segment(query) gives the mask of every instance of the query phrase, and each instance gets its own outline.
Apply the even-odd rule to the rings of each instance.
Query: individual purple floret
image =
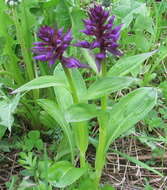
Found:
[[[87,41],[81,41],[73,45],[80,47],[91,49],[98,48],[101,50],[100,51],[97,55],[96,53],[96,58],[97,62],[101,62],[102,60],[106,58],[106,52],[108,51],[114,55],[117,56],[121,56],[122,52],[118,49],[119,46],[117,42],[120,36],[120,32],[122,25],[121,25],[114,27],[114,22],[115,16],[109,16],[109,12],[103,9],[103,7],[99,5],[94,5],[94,7],[89,9],[88,15],[90,19],[87,19],[83,20],[85,27],[86,28],[80,32],[82,32],[89,36],[93,36],[95,37],[94,41],[90,43]]]
[[[71,68],[83,68],[88,66],[81,63],[80,62],[80,61],[72,57],[69,57],[67,58],[62,55],[69,46],[72,40],[72,37],[71,30],[65,33],[63,33],[63,29],[59,29],[59,30],[51,28],[52,27],[47,26],[43,26],[39,29],[38,36],[42,41],[40,42],[36,42],[34,43],[33,52],[37,55],[33,58],[41,61],[45,61],[49,62],[49,66],[50,65],[54,64],[56,60],[58,60],[62,62],[66,67]]]

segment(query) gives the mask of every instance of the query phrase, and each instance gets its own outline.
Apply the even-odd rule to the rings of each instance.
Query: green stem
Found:
[[[48,189],[48,159],[47,150],[47,146],[48,145],[44,144],[44,160],[45,174],[45,179],[44,184],[45,182],[45,188]]]
[[[88,134],[87,131],[87,127],[85,126],[85,122],[78,122],[74,124],[74,131],[76,138],[77,144],[78,142],[78,146],[80,153],[80,166],[83,167],[85,166],[85,154],[86,150],[85,149],[86,145],[88,142],[88,137],[87,139]],[[62,66],[63,68],[69,83],[71,92],[73,99],[74,104],[78,104],[79,103],[79,99],[77,94],[77,90],[76,90],[75,86],[70,70],[67,68],[62,64]]]
[[[107,96],[106,95],[102,97],[101,100],[101,109],[104,111],[106,111],[107,107]],[[102,77],[105,77],[107,71],[106,64],[103,60],[102,65]]]
[[[99,142],[97,152],[96,154],[95,167],[96,178],[95,181],[96,188],[97,190],[100,182],[100,180],[102,173],[102,172],[105,162],[105,154],[106,138],[107,134],[105,129],[100,128],[99,131]]]
[[[95,166],[96,179],[95,180],[96,189],[98,189],[102,172],[105,162],[105,148],[106,144],[107,128],[106,124],[105,117],[102,116],[100,117],[99,118],[100,123],[99,128],[99,141],[96,155]],[[107,110],[107,97],[106,95],[101,98],[101,110],[105,113]],[[102,62],[102,77],[105,77],[106,73],[106,66],[105,62]]]
[[[87,149],[88,143],[88,134],[87,123],[85,122],[78,122],[77,122],[75,127],[74,125],[74,131],[76,139],[77,144],[78,142],[78,146],[80,153],[80,166],[83,167],[85,166],[86,161],[85,154]]]

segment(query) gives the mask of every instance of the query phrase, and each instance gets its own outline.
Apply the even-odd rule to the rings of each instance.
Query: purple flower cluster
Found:
[[[38,33],[38,37],[43,41],[39,42],[35,42],[34,44],[33,51],[37,56],[34,57],[34,59],[42,61],[46,61],[49,62],[50,65],[54,64],[56,60],[58,60],[62,62],[66,67],[71,68],[83,68],[88,66],[81,63],[80,62],[80,61],[72,57],[64,57],[63,54],[65,51],[69,46],[72,40],[72,35],[70,30],[64,34],[63,33],[63,29],[56,30],[48,26],[45,26],[41,27]]]
[[[87,41],[81,41],[75,44],[74,45],[78,47],[86,48],[90,49],[99,48],[100,52],[96,54],[96,60],[99,62],[106,58],[106,53],[107,51],[111,53],[116,56],[121,56],[122,52],[118,49],[119,45],[117,42],[120,36],[120,32],[122,25],[121,25],[114,27],[114,22],[115,16],[109,16],[109,12],[103,9],[103,7],[99,5],[96,5],[92,8],[90,8],[88,13],[89,19],[87,19],[83,20],[85,27],[86,28],[80,32],[82,32],[89,36],[94,36],[94,40],[91,43]]]
[[[114,27],[114,21],[115,17],[109,15],[109,12],[105,10],[102,6],[98,5],[94,5],[94,7],[89,9],[88,14],[89,18],[84,20],[85,28],[82,32],[89,36],[93,36],[94,38],[93,42],[84,41],[80,41],[73,46],[85,48],[92,50],[92,49],[99,48],[99,52],[95,54],[95,57],[98,69],[100,70],[100,62],[106,58],[107,51],[111,53],[116,56],[121,56],[122,52],[118,49],[119,45],[117,42],[120,36],[120,32],[122,25]],[[54,64],[57,59],[68,68],[85,68],[90,66],[80,63],[80,61],[73,57],[64,57],[63,54],[70,45],[72,38],[71,30],[63,34],[63,29],[54,29],[48,26],[44,26],[39,29],[38,36],[42,41],[40,42],[35,42],[34,45],[33,50],[36,55],[34,59],[42,61],[47,61],[50,65]]]

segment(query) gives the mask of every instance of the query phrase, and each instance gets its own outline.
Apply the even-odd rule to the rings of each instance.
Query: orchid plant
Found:
[[[47,62],[51,68],[56,64],[53,75],[47,75],[36,78],[14,90],[12,94],[20,93],[41,88],[53,87],[56,98],[56,100],[47,99],[37,99],[35,100],[59,125],[64,133],[64,135],[68,142],[68,148],[71,155],[71,162],[73,166],[67,164],[69,168],[73,167],[73,170],[78,171],[78,178],[76,176],[72,179],[77,179],[84,175],[88,166],[88,161],[86,155],[88,145],[92,143],[96,149],[95,167],[93,170],[94,174],[92,176],[94,184],[94,189],[101,189],[100,181],[108,150],[111,144],[120,136],[125,133],[147,114],[155,105],[157,100],[157,89],[149,87],[142,87],[128,93],[124,96],[119,98],[119,101],[112,106],[108,101],[110,93],[111,94],[141,83],[139,78],[125,76],[138,66],[145,60],[155,53],[155,51],[128,57],[122,58],[109,69],[106,60],[116,57],[117,59],[124,54],[119,48],[119,40],[123,24],[114,26],[115,16],[110,16],[110,12],[100,5],[95,5],[88,10],[88,19],[83,20],[85,28],[82,32],[87,40],[71,43],[73,39],[71,29],[65,32],[61,29],[53,28],[49,26],[42,26],[37,35],[40,41],[34,42],[32,50],[34,54],[34,60]],[[85,48],[88,63],[84,63],[72,56],[68,56],[68,48],[71,47]],[[91,70],[93,64],[98,70],[94,74],[96,80],[91,84],[87,84],[80,73],[79,69],[87,69]],[[89,124],[92,118],[97,118],[98,126],[98,135],[96,139],[89,138]],[[48,182],[54,186],[60,188],[66,187],[48,177]],[[80,168],[76,168],[76,160],[78,151],[80,160]],[[65,162],[54,166],[62,170],[65,166]],[[65,185],[71,184],[73,180],[71,182]]]

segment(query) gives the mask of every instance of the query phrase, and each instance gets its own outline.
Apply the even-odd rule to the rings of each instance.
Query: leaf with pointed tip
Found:
[[[100,73],[98,72],[98,68],[96,64],[95,57],[94,59],[93,55],[91,55],[90,51],[86,49],[82,49],[82,51],[81,49],[82,53],[88,64],[93,70],[96,74]]]
[[[132,127],[139,121],[145,117],[152,108],[156,105],[157,99],[157,90],[154,88],[148,87],[144,87],[136,90],[135,90],[122,98],[121,99],[118,103],[114,105],[110,112],[110,118],[108,122],[108,126],[107,133],[108,134],[107,139],[107,143],[106,150],[107,150],[110,144],[114,142],[114,140],[124,133]]]
[[[59,87],[58,89],[55,85],[54,90],[56,98],[58,104],[60,109],[63,111],[64,111],[73,104],[73,100],[72,97],[71,92],[66,89],[66,88],[59,86]],[[54,72],[54,76],[60,79],[64,84],[65,85],[69,84],[68,83],[67,79],[61,64],[58,64],[55,68]]]
[[[84,98],[89,100],[92,99],[96,99],[108,94],[115,92],[119,90],[121,90],[128,87],[129,86],[133,83],[138,81],[139,80],[135,78],[125,77],[106,77],[102,78],[93,83],[89,88],[87,92],[87,95],[82,98]]]
[[[113,67],[109,70],[107,75],[110,76],[123,76],[129,73],[135,69],[136,68],[140,66],[144,61],[157,52],[157,50],[150,52],[136,55],[132,56],[126,57],[121,58]]]
[[[5,127],[9,129],[11,132],[11,128],[14,121],[13,115],[15,111],[20,99],[20,95],[18,93],[13,99],[9,100],[4,100],[0,102],[0,127]],[[2,130],[4,131],[3,128]]]
[[[55,187],[60,188],[64,188],[70,185],[76,181],[86,172],[86,168],[76,168],[72,166],[72,164],[66,161],[61,161],[54,164],[48,168],[48,181]]]
[[[12,94],[22,92],[31,90],[35,89],[46,88],[54,86],[61,86],[67,88],[67,86],[65,86],[65,84],[56,77],[55,76],[51,76],[47,75],[49,76],[42,76],[32,80],[32,81],[29,82],[20,87],[12,92]]]
[[[118,154],[131,162],[132,162],[139,166],[152,172],[162,177],[164,177],[164,175],[158,171],[146,164],[137,159],[126,154],[116,150],[111,150],[114,152]]]
[[[44,99],[40,99],[38,100],[37,101],[37,102],[51,117],[59,124],[62,129],[68,140],[69,146],[70,146],[71,154],[74,155],[73,148],[74,148],[74,144],[72,132],[69,125],[66,121],[64,117],[64,115],[61,109],[59,109],[57,104],[54,102],[50,100]]]
[[[73,78],[77,91],[78,95],[80,100],[82,100],[82,97],[85,96],[86,96],[87,90],[85,82],[80,72],[78,71],[80,70],[74,69],[73,68],[72,73]]]
[[[75,38],[76,39],[80,39],[78,38],[82,35],[81,34],[80,32],[77,32],[84,28],[84,26],[83,22],[80,21],[83,20],[85,17],[85,12],[81,9],[77,7],[73,7],[71,12],[72,28],[73,34]]]
[[[73,105],[66,110],[65,115],[66,121],[71,122],[77,122],[84,121],[88,120],[97,116],[98,112],[95,105],[91,104],[89,104],[79,103],[81,104],[77,104]]]

